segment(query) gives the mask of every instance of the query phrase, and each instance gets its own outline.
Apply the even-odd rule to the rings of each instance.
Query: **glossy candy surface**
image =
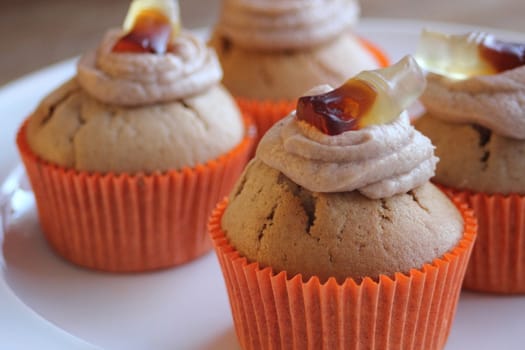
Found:
[[[500,72],[518,67],[525,64],[525,44],[506,42],[495,38],[490,34],[478,32],[474,32],[462,35],[451,35],[423,30],[416,56],[420,65],[428,71],[458,79],[464,79],[473,76],[496,74]]]
[[[117,41],[112,50],[113,52],[130,53],[147,53],[162,54],[170,50],[170,44],[180,29],[180,24],[178,2],[171,0],[134,0],[131,5],[125,20],[124,25],[125,35]]]
[[[395,119],[418,98],[425,88],[425,79],[423,73],[412,56],[406,56],[396,64],[382,69],[362,72],[345,82],[341,87],[320,95],[306,96],[299,98],[297,106],[297,118],[306,122],[328,135],[337,135],[347,131],[359,129],[371,125],[389,123]]]

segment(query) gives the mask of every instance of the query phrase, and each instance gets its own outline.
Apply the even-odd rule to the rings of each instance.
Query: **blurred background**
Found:
[[[34,70],[79,54],[89,47],[94,47],[103,33],[109,27],[122,25],[130,0],[0,0],[0,85]],[[362,17],[400,18],[452,22],[517,31],[525,33],[525,0],[361,0]],[[187,28],[200,27],[212,24],[217,16],[220,0],[180,0],[183,23]]]

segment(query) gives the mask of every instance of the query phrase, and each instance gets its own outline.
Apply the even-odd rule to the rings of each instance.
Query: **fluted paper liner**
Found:
[[[25,136],[25,124],[20,129],[17,136],[17,144],[34,192],[41,227],[50,246],[61,256],[75,264],[94,269],[115,272],[136,272],[169,267],[187,262],[208,252],[212,247],[206,225],[210,214],[217,203],[230,191],[246,163],[253,141],[253,126],[250,119],[245,117],[247,133],[244,139],[233,149],[221,157],[193,168],[150,174],[103,174],[72,170],[54,165],[42,160],[31,151]]]
[[[255,149],[263,135],[278,121],[285,117],[296,108],[297,100],[283,100],[276,101],[268,100],[263,100],[251,99],[240,97],[236,97],[237,102],[241,110],[247,113],[253,117],[258,133],[258,135],[254,143],[254,149]],[[362,38],[358,38],[362,44],[375,58],[380,67],[385,67],[389,65],[389,59],[383,51],[367,40]]]
[[[377,62],[380,67],[385,67],[389,65],[390,64],[390,60],[384,51],[374,44],[366,39],[359,37],[359,39],[362,45],[373,55]]]
[[[463,237],[456,246],[443,256],[419,269],[413,269],[407,274],[397,273],[391,278],[383,274],[376,280],[366,278],[359,282],[349,278],[341,285],[333,278],[322,284],[316,276],[304,283],[300,274],[290,277],[284,272],[274,273],[271,268],[262,268],[256,263],[250,263],[229,244],[220,224],[228,200],[220,203],[210,218],[209,228],[226,283],[235,327],[240,344],[243,349],[390,349],[442,349],[446,342],[454,317],[463,278],[476,233],[476,221],[471,210],[455,197],[454,202],[460,210],[465,222]]]
[[[478,221],[478,238],[473,250],[471,260],[468,266],[464,282],[464,287],[471,290],[484,292],[508,294],[525,293],[525,196],[516,194],[506,195],[477,193],[447,188],[443,188],[451,195],[459,197],[467,203],[473,209]]]
[[[258,100],[239,97],[236,97],[236,102],[243,113],[247,113],[253,118],[257,131],[257,136],[254,142],[252,156],[260,140],[266,131],[270,129],[274,124],[288,115],[296,108],[296,101],[288,101],[284,100],[278,101],[262,100]]]

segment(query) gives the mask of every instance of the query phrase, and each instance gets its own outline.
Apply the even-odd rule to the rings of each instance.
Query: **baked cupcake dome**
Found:
[[[267,52],[259,50],[249,50],[236,46],[234,41],[230,39],[225,35],[215,34],[209,43],[216,49],[224,71],[223,83],[233,95],[249,99],[279,101],[284,100],[292,100],[313,86],[323,83],[331,85],[338,85],[344,81],[346,77],[364,69],[369,69],[387,64],[385,57],[377,57],[365,47],[373,48],[372,44],[358,38],[351,31],[347,31],[339,37],[309,49],[291,49],[274,52]]]
[[[359,15],[359,6],[355,0],[344,0],[312,2],[308,1],[284,1],[277,3],[270,1],[255,2],[224,0],[220,17],[214,29],[210,43],[216,50],[224,71],[223,83],[236,96],[261,100],[288,100],[297,98],[305,91],[318,84],[340,85],[347,78],[364,69],[371,69],[387,64],[385,56],[371,44],[357,38],[352,29]]]
[[[286,271],[290,277],[300,273],[305,282],[315,275],[323,283],[332,277],[342,284],[348,277],[360,282],[365,277],[376,279],[381,275],[392,276],[399,272],[408,273],[412,268],[421,266],[446,253],[458,242],[463,230],[463,220],[455,207],[443,193],[430,184],[426,184],[409,192],[378,200],[372,200],[355,191],[338,193],[324,193],[312,192],[296,184],[280,172],[255,158],[248,166],[230,196],[228,206],[222,218],[222,228],[227,234],[229,242],[243,256],[263,267],[271,266],[274,271]]]
[[[42,159],[60,166],[81,171],[108,173],[147,173],[162,172],[196,166],[216,158],[234,148],[242,139],[245,131],[235,102],[222,86],[217,85],[208,89],[197,95],[169,102],[133,107],[113,105],[102,102],[93,97],[83,89],[75,78],[62,86],[45,99],[29,119],[27,126],[27,140],[32,150]]]
[[[434,178],[438,183],[449,187],[493,194],[497,193],[505,195],[516,193],[525,193],[525,178],[521,175],[525,174],[525,162],[523,156],[525,152],[525,142],[495,134],[489,129],[474,123],[452,123],[444,121],[427,114],[415,121],[416,128],[431,139],[436,148],[436,155],[441,159]]]

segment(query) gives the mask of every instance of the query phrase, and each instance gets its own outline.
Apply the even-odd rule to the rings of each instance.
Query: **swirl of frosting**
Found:
[[[313,192],[343,192],[357,190],[371,199],[384,198],[409,191],[428,181],[433,175],[438,158],[433,155],[434,148],[429,139],[414,129],[405,111],[395,120],[387,124],[374,125],[358,130],[353,130],[334,136],[324,134],[304,121],[296,120],[295,112],[277,124],[265,134],[258,147],[256,156],[269,166],[280,171],[296,183]]]
[[[203,42],[190,33],[184,31],[177,36],[166,54],[160,55],[147,53],[141,54],[112,52],[113,45],[122,35],[121,30],[114,30],[107,33],[98,49],[87,53],[81,57],[77,65],[77,77],[80,84],[89,94],[101,101],[112,104],[127,106],[137,106],[171,101],[188,97],[206,90],[219,82],[222,78],[222,70],[214,51],[206,46]]]
[[[308,1],[300,0],[267,1],[263,0],[224,0],[220,19],[216,29],[232,39],[236,44],[246,48],[268,50],[297,49],[311,47],[330,40],[352,26],[357,20],[360,9],[356,0],[314,0]]]
[[[525,65],[514,69],[505,71],[499,74],[474,76],[464,80],[455,80],[430,72],[427,77],[427,88],[421,98],[422,103],[432,116],[448,122],[459,123],[476,123],[490,129],[496,134],[515,139],[525,139]]]

